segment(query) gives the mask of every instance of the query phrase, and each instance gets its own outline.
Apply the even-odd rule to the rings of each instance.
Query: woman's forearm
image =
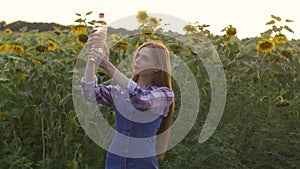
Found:
[[[94,79],[95,73],[95,64],[93,62],[87,61],[85,72],[84,77],[86,82],[90,82],[96,80]]]
[[[107,72],[117,83],[118,84],[123,88],[126,88],[128,83],[129,79],[115,67],[112,63],[108,62],[108,64],[107,62],[103,68],[107,71]]]

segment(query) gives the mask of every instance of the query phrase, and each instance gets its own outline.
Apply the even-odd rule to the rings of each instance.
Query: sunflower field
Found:
[[[173,58],[179,57],[187,64],[194,75],[198,85],[201,102],[196,122],[186,137],[177,145],[166,153],[166,159],[158,162],[161,169],[210,169],[223,168],[246,169],[295,169],[300,167],[300,39],[288,39],[285,34],[294,33],[288,25],[292,20],[287,19],[283,21],[280,17],[271,15],[271,20],[266,23],[267,30],[258,36],[241,39],[237,38],[238,31],[233,25],[229,25],[222,30],[223,35],[214,35],[209,30],[210,25],[195,23],[188,24],[182,28],[187,34],[182,35],[175,32],[165,31],[160,24],[161,19],[147,15],[147,11],[139,11],[136,17],[140,25],[136,34],[132,36],[114,33],[107,36],[107,44],[110,50],[110,58],[113,64],[117,65],[126,58],[130,57],[139,45],[147,41],[159,41],[167,46]],[[77,25],[71,26],[69,30],[52,29],[54,31],[40,32],[36,30],[29,30],[25,27],[17,31],[13,31],[8,28],[0,32],[0,169],[31,168],[63,169],[68,168],[77,169],[104,168],[107,151],[102,149],[89,138],[78,121],[72,98],[72,80],[75,66],[84,68],[85,60],[78,58],[87,41],[92,22],[88,22],[84,19],[77,19]],[[181,41],[172,37],[188,37],[190,44],[212,45],[220,57],[226,77],[227,96],[225,109],[221,120],[215,132],[205,143],[199,144],[198,138],[209,110],[211,98],[211,90],[209,76],[201,61],[190,47]],[[103,116],[110,124],[114,125],[114,112],[109,109],[104,109]],[[99,69],[96,74],[102,82],[109,83],[110,79],[106,73]],[[180,100],[180,91],[174,80],[174,89],[176,100]],[[174,121],[177,116],[181,104],[176,102]],[[208,59],[211,55],[209,51],[201,59]],[[130,68],[123,71],[130,76]],[[285,22],[282,27],[277,24],[281,21]]]

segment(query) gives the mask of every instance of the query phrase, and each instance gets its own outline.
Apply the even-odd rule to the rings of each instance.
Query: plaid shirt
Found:
[[[86,82],[84,78],[82,78],[82,94],[88,101],[100,103],[109,107],[115,108],[114,101],[121,91],[123,93],[128,92],[128,98],[130,99],[131,103],[137,110],[142,111],[147,111],[166,117],[168,112],[169,107],[173,100],[174,96],[174,92],[167,87],[163,87],[151,86],[144,89],[137,85],[134,81],[130,80],[129,81],[126,89],[123,89],[118,85],[115,86],[111,85],[106,86],[101,84],[97,84],[97,79],[95,76],[95,80],[90,82]]]

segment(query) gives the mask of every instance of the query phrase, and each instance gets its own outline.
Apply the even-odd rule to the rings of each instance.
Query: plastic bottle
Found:
[[[94,26],[94,30],[96,31],[95,33],[96,35],[97,33],[100,38],[101,39],[97,42],[93,43],[92,48],[97,48],[98,51],[102,53],[104,52],[104,48],[106,44],[107,27],[107,24],[105,20],[104,19],[104,13],[100,13],[99,16],[99,20],[95,21]]]

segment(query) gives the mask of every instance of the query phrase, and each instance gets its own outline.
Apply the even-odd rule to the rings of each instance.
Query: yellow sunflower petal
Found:
[[[257,47],[256,45],[256,49],[260,52],[264,53],[268,53],[275,49],[275,44],[272,40],[268,39],[264,39],[264,40],[259,41]]]
[[[285,35],[281,34],[279,35],[275,35],[274,40],[276,44],[282,44],[283,45],[287,43],[288,41],[288,40]]]
[[[147,11],[139,11],[136,17],[138,21],[138,22],[143,24],[146,23],[149,16],[148,15],[146,12]]]
[[[56,44],[52,39],[48,39],[47,43],[48,42],[49,43],[48,50],[52,50],[53,51],[57,49],[57,45]]]
[[[13,31],[9,28],[7,28],[3,31],[7,34],[11,34],[12,32]]]

